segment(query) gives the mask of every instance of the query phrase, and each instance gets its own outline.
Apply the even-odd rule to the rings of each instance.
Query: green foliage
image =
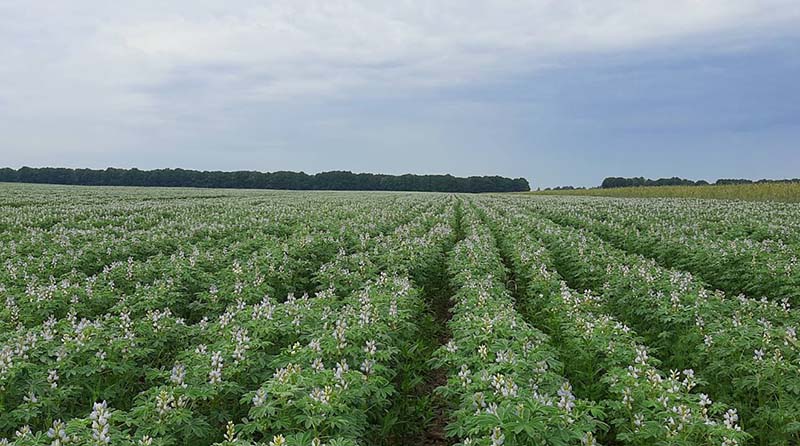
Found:
[[[796,205],[678,200],[626,200],[421,194],[324,193],[77,187],[0,186],[0,257],[0,445],[220,445],[397,446],[443,432],[458,445],[788,445],[800,442],[800,350],[796,330],[798,326],[800,219]]]
[[[800,410],[797,396],[800,374],[796,330],[800,320],[787,301],[773,302],[766,299],[756,300],[741,296],[729,298],[722,292],[710,289],[690,274],[664,268],[652,260],[617,249],[589,231],[559,225],[539,215],[545,215],[560,221],[572,221],[580,212],[574,204],[548,200],[528,203],[530,207],[516,218],[523,223],[524,235],[536,234],[541,240],[532,242],[551,253],[544,263],[555,269],[576,289],[594,289],[597,297],[589,300],[598,306],[593,318],[601,311],[615,315],[637,332],[668,367],[677,370],[692,369],[697,372],[698,388],[710,395],[714,401],[721,401],[738,409],[745,429],[761,444],[787,444],[798,440],[797,433],[783,426],[796,424]],[[587,229],[605,226],[604,219],[581,220]]]

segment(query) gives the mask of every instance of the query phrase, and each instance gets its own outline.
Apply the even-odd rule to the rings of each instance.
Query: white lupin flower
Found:
[[[644,346],[636,346],[636,357],[634,361],[636,364],[645,365],[648,359],[648,355],[647,350]]]
[[[694,369],[687,369],[683,371],[684,378],[683,383],[687,390],[690,391],[696,386],[696,382],[694,378]]]
[[[500,364],[505,363],[514,363],[514,353],[510,350],[504,351],[500,350],[496,354],[495,362]]]
[[[251,339],[249,338],[247,329],[243,328],[239,328],[235,330],[233,335],[236,346],[232,356],[233,356],[234,360],[234,364],[237,364],[244,359],[246,351],[249,350],[250,346],[249,344]]]
[[[312,362],[312,366],[311,364],[312,369],[316,371],[316,372],[320,372],[325,370],[325,367],[323,362],[321,358],[315,358]]]
[[[209,384],[219,384],[222,380],[222,370],[224,363],[221,351],[217,351],[212,354],[211,365],[211,369],[208,375],[209,377]]]
[[[263,388],[259,388],[256,392],[252,399],[252,402],[255,407],[260,407],[264,405],[266,401],[267,397],[267,393]]]
[[[184,383],[186,371],[185,366],[181,364],[175,364],[172,369],[171,373],[170,380],[173,384],[179,387],[185,388],[188,386]]]
[[[344,375],[349,371],[349,364],[344,360],[336,363],[336,367],[334,371],[334,376],[337,381],[341,385],[345,385],[345,379]]]
[[[341,319],[337,320],[335,328],[333,334],[334,339],[337,341],[337,348],[341,350],[347,346],[346,336],[347,328],[347,322]]]
[[[332,388],[326,385],[324,389],[320,388],[314,388],[309,395],[312,400],[316,402],[321,404],[326,405],[330,404],[330,398],[332,394]]]
[[[787,327],[785,330],[785,339],[784,344],[787,345],[790,343],[796,343],[797,341],[797,336],[796,329],[792,327]]]
[[[491,436],[490,437],[492,446],[502,446],[504,443],[505,438],[500,427],[495,427],[492,432]]]
[[[111,439],[109,435],[109,426],[108,419],[110,415],[106,401],[101,401],[103,402],[93,404],[93,409],[89,417],[91,421],[92,437],[95,442],[99,445],[106,444],[110,444]]]
[[[231,443],[236,442],[237,438],[235,431],[235,426],[233,422],[234,421],[228,421],[226,428],[225,439],[227,442]]]
[[[286,441],[283,435],[277,435],[272,437],[274,438],[270,441],[269,446],[284,446],[286,445]]]
[[[47,436],[52,439],[51,446],[60,446],[64,445],[68,442],[69,438],[66,432],[65,424],[60,420],[55,420],[52,427],[47,430]]]
[[[15,436],[18,438],[24,438],[29,436],[32,435],[32,431],[29,425],[23,425],[22,427],[15,431]]]
[[[364,351],[367,355],[372,356],[376,354],[377,350],[376,341],[372,340],[368,340],[365,344]]]
[[[741,427],[738,425],[739,417],[736,409],[730,409],[723,415],[725,426],[736,431],[740,431]]]
[[[173,406],[174,398],[171,393],[167,392],[166,390],[162,390],[156,397],[156,407],[160,417],[164,417],[172,410]]]
[[[572,392],[572,388],[570,382],[564,382],[561,387],[557,392],[557,394],[560,398],[558,405],[559,408],[569,413],[575,406],[575,398]]]
[[[265,296],[259,304],[255,304],[252,314],[252,317],[254,320],[263,319],[271,320],[273,317],[274,307],[269,300],[268,296]]]
[[[360,370],[366,375],[370,375],[372,373],[374,365],[375,365],[375,361],[371,359],[365,359],[360,366]]]
[[[471,372],[467,365],[463,364],[460,369],[458,376],[462,384],[465,389],[472,381],[472,380],[470,376]]]
[[[627,387],[626,386],[623,390],[623,398],[622,400],[625,405],[630,409],[634,400],[633,398],[631,389]]]

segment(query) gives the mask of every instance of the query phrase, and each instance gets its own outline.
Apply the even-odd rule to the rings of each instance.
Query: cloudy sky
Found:
[[[606,176],[678,176],[712,179],[720,177],[800,177],[800,0],[480,0],[189,1],[0,0],[0,166],[134,167],[178,167],[211,170],[342,170],[402,173],[497,174],[531,179],[533,186],[596,185]]]

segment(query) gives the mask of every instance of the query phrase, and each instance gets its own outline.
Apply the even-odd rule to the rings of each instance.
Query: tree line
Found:
[[[314,174],[286,171],[267,172],[249,171],[202,171],[182,169],[162,169],[150,170],[109,168],[103,169],[41,168],[23,167],[19,169],[0,168],[0,182],[13,182],[103,186],[143,186],[221,188],[264,189],[308,190],[415,191],[479,193],[486,192],[519,192],[531,190],[528,181],[523,178],[509,178],[498,176],[455,177],[451,175],[392,175],[365,173],[355,173],[348,171],[331,171]]]
[[[648,179],[641,177],[626,178],[620,177],[606,177],[599,188],[639,187],[646,186],[695,186],[708,185],[712,184],[704,180],[695,181],[678,177],[662,178],[656,180]],[[800,182],[799,178],[793,179],[779,179],[775,180],[769,179],[754,180],[746,179],[719,179],[714,182],[713,185],[750,184],[773,183],[785,183]]]
[[[759,180],[741,179],[718,179],[713,183],[703,180],[692,180],[676,177],[666,178],[662,178],[654,180],[641,177],[608,177],[603,180],[602,185],[595,187],[590,187],[590,189],[602,189],[632,187],[657,186],[692,186],[715,185],[753,184],[772,183],[800,183],[800,178],[790,179],[763,179]],[[549,187],[544,189],[545,191],[572,190],[583,190],[587,187],[575,187],[567,184],[567,186]]]

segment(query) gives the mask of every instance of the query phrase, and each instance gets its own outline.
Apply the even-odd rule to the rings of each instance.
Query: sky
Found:
[[[310,173],[331,170],[401,174],[499,175],[528,178],[533,188],[563,185],[595,186],[606,176],[685,177],[695,179],[800,177],[800,0],[490,0],[333,0],[217,1],[197,0],[114,2],[95,0],[0,0],[0,166],[184,168],[206,170],[292,170]]]

